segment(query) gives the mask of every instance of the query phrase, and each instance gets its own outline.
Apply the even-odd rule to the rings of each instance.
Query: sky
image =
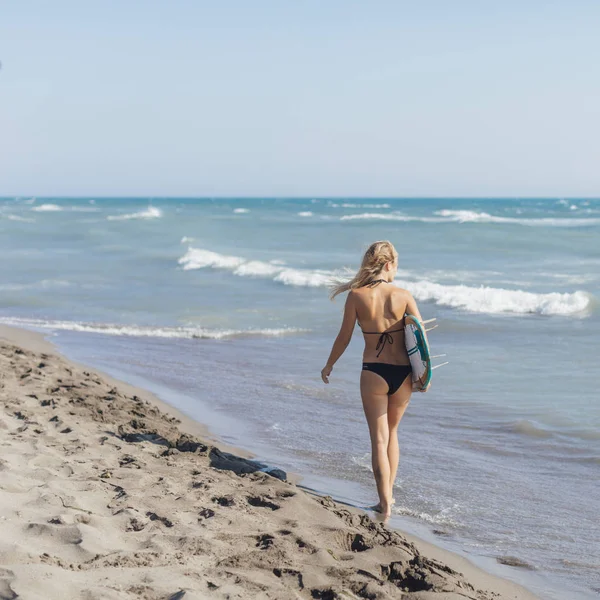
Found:
[[[600,196],[600,3],[596,0],[485,0],[357,1],[353,0],[71,1],[0,0],[0,196],[353,196],[373,197],[430,196],[522,197],[527,196]]]

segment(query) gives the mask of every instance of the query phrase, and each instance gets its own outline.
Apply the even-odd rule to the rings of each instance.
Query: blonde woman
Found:
[[[404,341],[404,316],[408,313],[422,320],[415,301],[409,291],[391,285],[398,268],[398,255],[393,245],[388,241],[380,241],[372,244],[365,253],[360,269],[353,279],[335,286],[331,294],[332,301],[338,294],[348,291],[342,324],[326,364],[320,374],[327,385],[333,367],[349,344],[357,320],[363,334],[365,342],[360,387],[363,406],[370,433],[373,470],[380,502],[375,508],[387,519],[391,513],[393,486],[396,476],[399,460],[399,450],[397,428],[410,400],[412,389],[411,367]]]

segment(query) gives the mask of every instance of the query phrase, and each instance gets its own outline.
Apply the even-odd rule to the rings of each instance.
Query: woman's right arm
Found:
[[[357,318],[356,308],[354,296],[352,291],[350,291],[346,300],[343,319],[339,332],[334,343],[329,357],[325,366],[321,372],[321,376],[324,383],[329,383],[328,378],[332,370],[333,366],[344,352],[349,344],[352,336]]]
[[[422,322],[422,318],[414,298],[410,292],[406,291],[407,296],[406,300],[407,302],[406,313],[414,316],[418,318]]]

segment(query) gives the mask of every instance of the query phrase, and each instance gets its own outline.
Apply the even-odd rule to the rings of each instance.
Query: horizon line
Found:
[[[238,195],[139,195],[62,195],[10,194],[8,195],[0,195],[0,199],[11,199],[15,200],[23,198],[32,199],[104,199],[144,199],[151,200],[170,199],[193,200],[331,200],[427,200],[446,199],[465,200],[469,199],[486,200],[503,200],[543,199],[600,200],[600,196],[584,195],[510,195],[505,196],[475,195],[409,195],[405,196],[357,195],[342,195],[338,196],[328,195],[283,196],[277,195],[252,195],[248,196]]]

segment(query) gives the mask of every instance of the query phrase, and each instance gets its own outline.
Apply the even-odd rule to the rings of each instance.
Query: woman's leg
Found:
[[[378,375],[368,371],[362,371],[360,384],[363,407],[369,428],[372,450],[372,463],[375,480],[380,501],[380,509],[384,516],[388,517],[391,512],[391,496],[389,483],[390,479],[390,466],[388,456],[389,436],[388,413],[388,384]]]
[[[389,440],[387,452],[390,469],[390,476],[389,483],[390,497],[393,497],[393,488],[396,477],[399,461],[399,449],[398,436],[397,432],[399,423],[410,401],[412,390],[412,376],[409,374],[401,386],[393,395],[389,396],[387,415],[388,419],[388,432]]]

